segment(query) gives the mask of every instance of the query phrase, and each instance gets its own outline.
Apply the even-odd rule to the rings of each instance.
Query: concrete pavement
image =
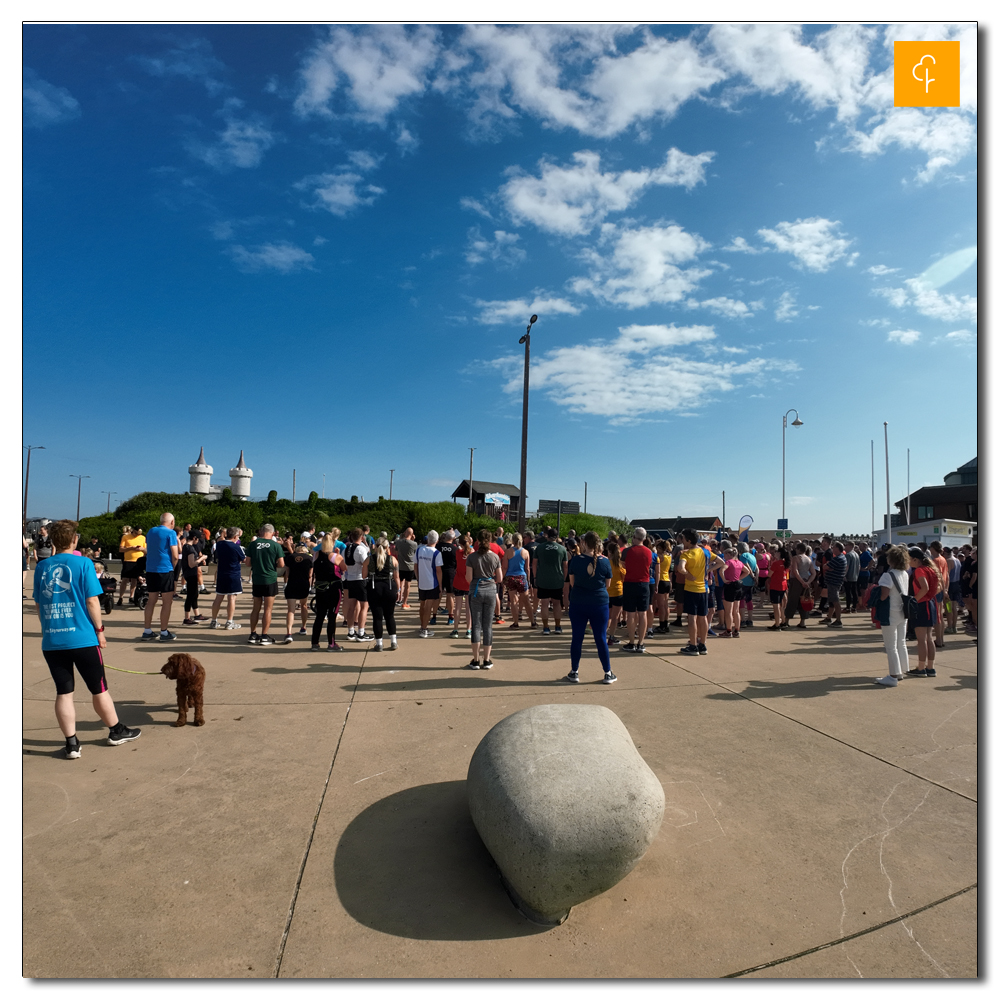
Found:
[[[40,652],[39,628],[25,601],[24,678],[24,975],[34,977],[776,977],[976,977],[977,971],[977,649],[970,639],[949,635],[934,679],[910,679],[889,690],[870,683],[887,670],[881,640],[865,614],[847,616],[844,630],[745,631],[740,640],[710,640],[708,657],[679,656],[685,636],[649,639],[645,656],[612,653],[619,683],[605,687],[591,641],[577,686],[557,683],[568,668],[569,637],[497,629],[493,671],[467,671],[467,641],[416,638],[416,611],[402,613],[397,653],[351,644],[344,653],[310,652],[306,635],[287,647],[247,647],[249,598],[240,599],[238,633],[182,626],[175,606],[176,643],[139,643],[141,613],[117,608],[107,621],[108,665],[156,672],[171,651],[190,651],[206,666],[205,727],[174,729],[174,685],[163,677],[107,672],[123,722],[144,727],[141,740],[109,748],[82,682],[76,686],[82,759],[66,762],[52,708],[54,690]],[[666,817],[651,851],[616,888],[575,908],[564,926],[548,929],[529,924],[509,904],[468,815],[463,781],[477,741],[501,718],[532,704],[575,701],[605,704],[618,714],[666,791]],[[602,766],[582,745],[579,757],[596,770]]]

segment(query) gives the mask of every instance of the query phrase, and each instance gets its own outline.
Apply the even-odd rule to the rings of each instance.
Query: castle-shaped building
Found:
[[[197,462],[189,467],[190,484],[189,493],[212,497],[220,495],[223,490],[222,486],[210,484],[214,468],[206,463],[202,446]],[[229,472],[231,481],[230,488],[234,498],[249,498],[253,473],[245,464],[243,451],[241,450],[238,462]]]

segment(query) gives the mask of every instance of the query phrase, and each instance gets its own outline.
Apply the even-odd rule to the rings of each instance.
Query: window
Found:
[[[975,503],[971,503],[967,505],[968,515],[969,520],[977,521],[977,509],[978,505]]]
[[[926,520],[933,519],[934,515],[933,510],[934,510],[933,506],[918,506],[918,520]]]

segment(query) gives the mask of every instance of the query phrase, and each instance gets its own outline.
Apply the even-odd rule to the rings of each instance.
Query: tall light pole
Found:
[[[82,478],[92,478],[88,475],[69,474],[69,478],[78,478],[78,498],[76,516],[76,520],[79,521],[80,517],[80,507],[82,484]]]
[[[321,475],[323,480],[322,487],[322,495],[325,500],[325,483],[326,475],[325,473]]]
[[[390,477],[389,496],[389,500],[393,499],[392,498],[393,481],[394,469],[390,469]]]
[[[884,422],[885,451],[886,467],[886,524],[888,544],[892,545],[891,505],[890,498],[889,463],[888,447],[887,422]]]
[[[108,495],[108,501],[107,512],[110,513],[110,504],[112,495],[117,495],[117,491],[100,491],[103,493]]]
[[[794,412],[795,418],[792,423],[792,426],[802,426],[803,422],[799,418],[798,410],[791,408],[783,415],[782,450],[782,519],[786,518],[785,517],[785,439],[786,429],[788,425],[787,416]]]
[[[472,481],[473,477],[473,456],[476,449],[475,447],[469,447],[470,455],[470,464],[469,483],[470,487],[468,511],[471,514],[474,510]]]
[[[22,524],[22,531],[26,525],[27,517],[28,490],[30,471],[31,450],[45,450],[45,446],[30,446],[22,446],[28,453],[25,480],[23,501]]]
[[[875,521],[875,492],[874,469],[874,440],[871,438],[871,533],[874,538],[875,529],[874,527]]]
[[[533,314],[530,318],[525,335],[520,338],[519,343],[523,343],[525,347],[522,425],[522,436],[520,482],[520,493],[518,530],[523,535],[526,525],[526,478],[528,411],[529,382],[530,348],[530,333],[532,326],[538,321],[538,316]]]

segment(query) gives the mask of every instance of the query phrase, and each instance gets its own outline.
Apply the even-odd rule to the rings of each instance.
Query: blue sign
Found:
[[[784,518],[777,519],[777,529],[782,530],[788,529],[788,519]]]

